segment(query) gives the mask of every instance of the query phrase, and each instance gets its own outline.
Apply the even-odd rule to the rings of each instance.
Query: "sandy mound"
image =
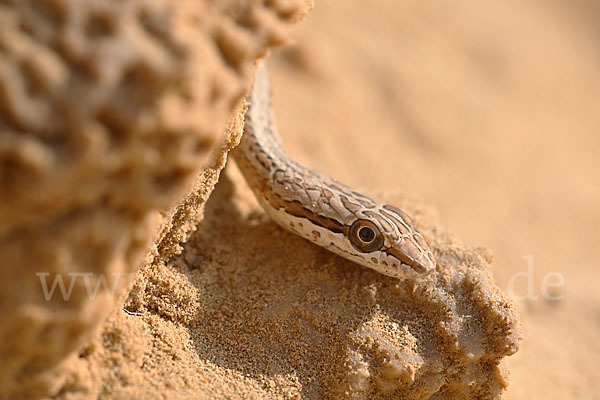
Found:
[[[428,398],[435,394],[443,398],[496,398],[507,384],[502,359],[516,351],[519,332],[515,308],[491,280],[488,257],[480,250],[465,248],[443,232],[415,203],[399,196],[384,196],[386,201],[401,205],[411,212],[434,248],[440,266],[431,279],[417,284],[411,281],[400,282],[342,259],[278,227],[263,214],[237,170],[228,168],[208,202],[204,219],[182,254],[166,264],[143,269],[125,308],[143,315],[129,316],[120,311],[111,317],[103,334],[110,337],[110,346],[97,341],[80,361],[86,365],[80,369],[94,371],[112,359],[120,361],[109,370],[100,372],[106,385],[118,393],[135,393],[129,382],[143,381],[142,388],[151,384],[169,397],[189,392],[203,394],[202,398],[398,398]],[[127,344],[134,334],[144,346]]]

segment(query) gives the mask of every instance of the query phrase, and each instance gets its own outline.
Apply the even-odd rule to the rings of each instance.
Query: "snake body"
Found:
[[[245,117],[244,131],[239,146],[232,152],[235,160],[259,202],[269,216],[281,226],[345,258],[389,276],[400,278],[416,278],[424,276],[435,267],[434,257],[422,235],[416,230],[409,216],[399,208],[379,203],[322,173],[302,166],[293,160],[285,150],[277,133],[271,102],[270,81],[265,63],[261,62],[257,70],[252,90],[248,98],[250,104]]]

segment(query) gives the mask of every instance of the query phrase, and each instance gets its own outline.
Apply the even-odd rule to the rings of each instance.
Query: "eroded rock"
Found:
[[[270,2],[266,4],[243,0],[230,2],[145,0],[112,2],[56,0],[6,1],[0,1],[0,255],[0,315],[0,397],[37,397],[59,392],[74,351],[90,340],[108,313],[119,305],[138,268],[157,254],[167,258],[178,250],[178,244],[194,227],[204,201],[210,192],[224,163],[222,146],[232,147],[235,137],[224,138],[227,122],[249,87],[255,59],[287,37],[286,23],[302,17],[309,5],[305,1]],[[58,278],[66,285],[64,295],[59,286],[49,295]],[[104,283],[110,289],[93,292]]]

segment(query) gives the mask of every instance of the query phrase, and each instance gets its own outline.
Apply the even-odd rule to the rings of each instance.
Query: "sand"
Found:
[[[295,42],[269,56],[278,121],[284,143],[294,157],[376,197],[408,209],[433,245],[440,265],[428,286],[394,281],[343,260],[279,229],[264,216],[233,164],[218,174],[240,131],[239,102],[250,81],[253,59],[289,36],[289,28],[276,21],[297,21],[304,12],[289,13],[283,1],[259,23],[249,23],[231,8],[218,9],[221,31],[236,31],[220,47],[223,60],[238,60],[239,69],[221,68],[218,56],[210,62],[212,75],[194,70],[194,44],[221,37],[209,29],[180,33],[194,38],[175,69],[164,73],[168,81],[223,78],[216,102],[181,94],[181,98],[196,105],[165,107],[165,123],[146,122],[156,141],[135,130],[129,142],[103,147],[78,139],[89,116],[87,108],[70,132],[58,124],[59,140],[41,139],[34,112],[26,112],[8,131],[39,133],[20,143],[2,129],[2,270],[7,278],[0,288],[2,314],[8,316],[0,329],[1,396],[71,398],[426,398],[435,393],[440,398],[598,398],[600,343],[598,273],[595,251],[600,220],[599,116],[594,99],[599,91],[597,33],[593,2],[484,1],[466,0],[458,2],[381,2],[367,7],[359,2],[323,1],[293,31]],[[74,300],[46,303],[39,292],[39,264],[49,271],[137,272],[116,295],[87,300],[84,285],[76,285]],[[114,150],[133,173],[108,175],[115,179],[98,189],[110,171],[100,161]],[[83,92],[109,103],[123,93],[91,80]],[[89,163],[61,150],[64,142],[81,152],[81,145],[95,155]],[[141,108],[159,106],[143,97],[128,98]],[[163,179],[166,165],[179,179]],[[173,140],[182,140],[172,151],[164,147]],[[141,154],[143,160],[158,160],[147,164],[135,164]],[[55,71],[51,55],[45,70]],[[231,126],[223,140],[228,115]],[[157,56],[150,50],[139,58]]]

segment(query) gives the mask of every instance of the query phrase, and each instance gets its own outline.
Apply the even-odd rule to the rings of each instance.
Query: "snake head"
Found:
[[[348,241],[351,246],[358,254],[356,261],[383,274],[399,278],[418,278],[426,275],[436,267],[432,252],[421,234],[415,229],[412,221],[405,212],[396,207],[388,205],[381,205],[371,209],[361,211],[350,227],[347,234]]]

